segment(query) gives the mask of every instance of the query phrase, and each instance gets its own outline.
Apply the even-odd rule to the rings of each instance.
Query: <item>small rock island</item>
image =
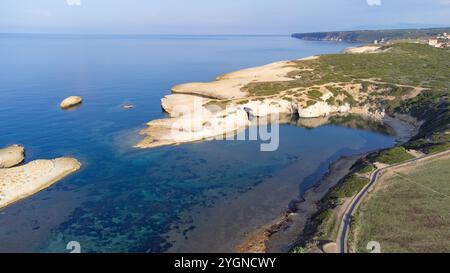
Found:
[[[60,103],[60,107],[63,109],[67,109],[78,105],[82,103],[83,99],[81,97],[77,96],[71,96],[65,99]]]

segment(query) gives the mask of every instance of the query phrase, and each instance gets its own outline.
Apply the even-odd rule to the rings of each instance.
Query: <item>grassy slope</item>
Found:
[[[295,72],[290,74],[293,78],[300,76],[297,80],[286,82],[267,82],[250,84],[247,89],[251,94],[263,96],[266,95],[273,95],[292,88],[303,88],[335,82],[344,83],[349,83],[353,81],[362,81],[375,78],[387,83],[418,86],[426,88],[432,88],[434,93],[448,90],[449,86],[448,76],[450,73],[449,60],[450,62],[450,51],[448,50],[434,48],[421,44],[405,43],[398,43],[388,47],[392,48],[388,52],[376,54],[337,54],[323,55],[319,60],[297,61],[297,66],[301,68],[314,69],[312,70]]]
[[[450,252],[450,185],[449,181],[450,173],[450,158],[440,160],[435,160],[417,168],[412,172],[399,172],[402,176],[407,177],[419,185],[398,176],[391,177],[380,181],[383,185],[388,185],[388,187],[372,195],[370,199],[360,207],[360,212],[352,224],[352,229],[358,230],[356,243],[358,252],[366,252],[366,246],[369,241],[379,241],[383,252]],[[426,189],[422,186],[435,190],[441,194]]]
[[[380,152],[374,161],[390,165],[403,162],[412,159],[416,158],[415,157],[407,152],[407,150],[403,147],[393,147],[395,148],[388,149]]]

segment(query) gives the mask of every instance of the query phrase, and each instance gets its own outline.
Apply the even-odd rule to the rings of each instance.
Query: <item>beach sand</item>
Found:
[[[242,88],[250,83],[255,82],[289,81],[294,80],[291,78],[286,76],[290,72],[298,70],[294,63],[287,61],[281,61],[262,66],[240,70],[217,77],[215,81],[203,83],[199,82],[189,83],[179,85],[172,87],[172,92],[175,94],[190,94],[208,98],[229,100],[230,99],[238,99],[247,97],[247,93]]]

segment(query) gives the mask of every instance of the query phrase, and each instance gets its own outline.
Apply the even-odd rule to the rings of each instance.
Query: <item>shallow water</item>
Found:
[[[67,252],[66,245],[70,240],[80,241],[83,252],[150,252],[203,250],[218,251],[220,242],[256,227],[273,218],[306,188],[310,186],[326,171],[328,164],[342,155],[349,155],[394,145],[393,137],[379,133],[333,126],[310,129],[284,125],[280,128],[280,148],[275,152],[260,153],[258,142],[242,141],[214,141],[148,150],[137,150],[130,147],[137,141],[137,130],[150,120],[162,117],[160,98],[169,93],[170,87],[178,83],[211,80],[218,75],[242,68],[323,53],[339,52],[349,44],[300,41],[289,37],[262,36],[74,36],[0,35],[0,146],[18,143],[26,146],[27,160],[71,156],[78,158],[83,164],[82,170],[61,181],[50,188],[0,211],[0,251],[55,252]],[[225,219],[237,219],[231,223],[212,224],[194,215],[208,215],[218,202]],[[84,103],[75,111],[61,111],[58,106],[61,100],[71,94],[84,97]],[[208,244],[211,229],[218,229],[223,236],[216,239],[214,244]],[[254,206],[262,198],[258,193],[271,195],[262,205]],[[127,110],[120,108],[123,103],[132,103],[137,107]],[[195,248],[200,241],[206,246],[201,249]]]

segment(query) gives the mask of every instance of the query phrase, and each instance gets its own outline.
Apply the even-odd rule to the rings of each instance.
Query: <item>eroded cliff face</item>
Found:
[[[347,104],[340,106],[329,105],[327,102],[317,102],[317,103],[311,106],[304,108],[299,107],[298,110],[298,114],[300,118],[313,118],[329,116],[329,115],[337,113],[346,113],[350,111],[350,106],[351,105]]]
[[[370,106],[358,107],[352,108],[349,104],[339,105],[332,105],[322,101],[306,107],[295,101],[290,101],[280,98],[274,98],[259,100],[252,100],[245,103],[238,104],[233,102],[226,104],[216,104],[199,97],[190,96],[190,98],[172,97],[170,105],[166,102],[163,107],[171,117],[152,121],[147,124],[148,128],[141,131],[141,134],[144,138],[135,146],[139,148],[150,148],[213,139],[227,139],[244,130],[249,126],[255,125],[255,118],[270,117],[270,121],[261,121],[264,122],[270,122],[285,123],[290,121],[289,117],[296,115],[307,123],[307,119],[323,117],[328,117],[335,114],[355,113],[368,116],[372,118],[381,119],[384,117],[384,112],[372,111]],[[173,104],[176,100],[180,104]]]
[[[278,114],[289,114],[291,115],[297,113],[298,109],[297,110],[297,105],[289,101],[282,99],[267,99],[261,100],[250,101],[238,107],[238,108],[242,109],[249,113],[249,115],[257,117],[264,117],[269,115]]]
[[[152,121],[147,124],[148,127],[139,133],[145,138],[139,142],[135,147],[142,148],[150,148],[198,141],[212,139],[224,139],[232,136],[248,127],[250,122],[247,112],[239,107],[227,107],[221,110],[214,109],[212,110],[202,106],[195,108],[194,105],[175,107],[173,112],[169,113],[172,117],[164,119],[160,119]],[[184,107],[184,111],[180,110]]]

